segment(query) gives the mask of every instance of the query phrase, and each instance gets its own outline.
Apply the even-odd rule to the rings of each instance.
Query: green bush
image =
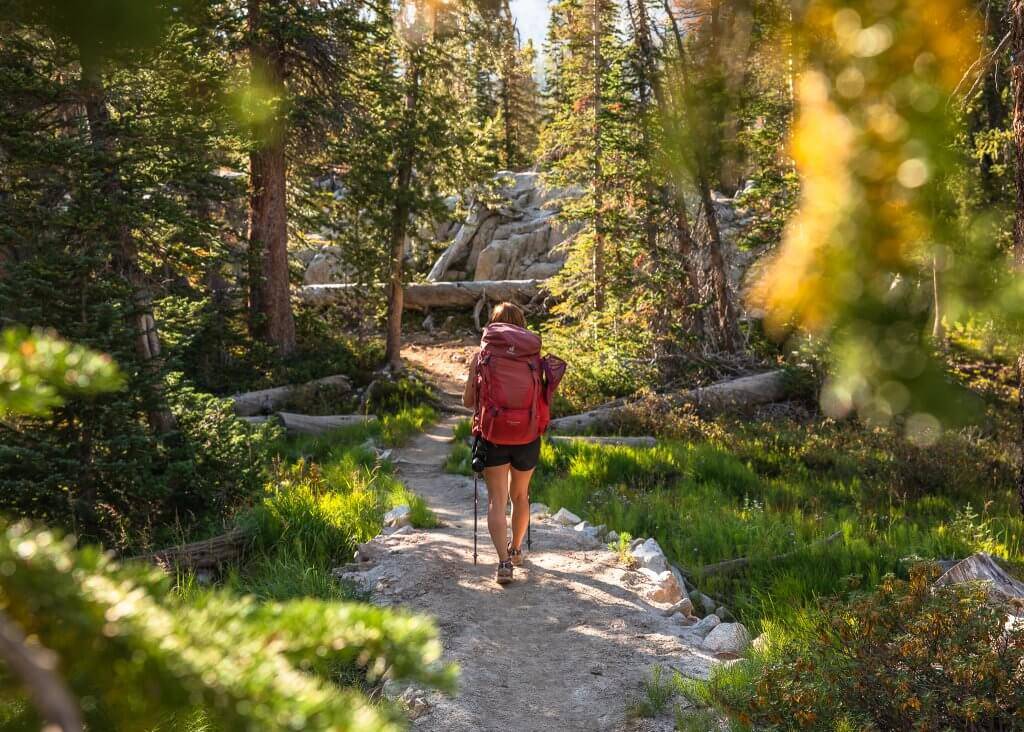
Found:
[[[807,632],[795,636],[772,656],[759,660],[738,683],[716,684],[713,677],[703,696],[740,722],[765,730],[811,729],[824,730],[1010,730],[1024,727],[1024,623],[1005,628],[1006,606],[991,604],[982,585],[957,585],[932,589],[931,582],[939,573],[934,566],[920,566],[911,571],[908,582],[886,577],[875,591],[847,603],[830,602]]]
[[[30,518],[76,533],[80,538],[124,551],[137,551],[172,540],[179,532],[192,533],[207,523],[218,523],[227,514],[256,495],[263,484],[266,448],[279,432],[272,426],[251,427],[233,417],[230,402],[200,393],[177,378],[170,379],[167,396],[179,424],[176,431],[161,438],[153,435],[139,416],[140,406],[133,398],[117,393],[56,408],[50,417],[19,418],[0,422],[0,511],[12,516]]]

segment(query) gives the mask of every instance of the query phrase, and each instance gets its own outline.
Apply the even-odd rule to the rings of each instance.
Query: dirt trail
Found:
[[[425,498],[444,525],[437,529],[399,534],[381,540],[390,550],[366,578],[378,603],[400,605],[435,616],[441,631],[446,657],[461,666],[459,693],[449,697],[435,692],[428,695],[429,709],[413,723],[418,730],[514,730],[521,732],[564,730],[648,730],[673,728],[668,720],[627,721],[626,706],[654,665],[677,670],[689,677],[705,677],[714,661],[678,637],[681,626],[635,593],[640,576],[617,563],[615,555],[581,534],[548,521],[533,521],[533,548],[512,585],[502,588],[493,581],[496,557],[481,519],[479,565],[473,565],[473,479],[442,472],[458,416],[447,416],[394,455],[402,481]],[[450,344],[412,347],[408,358],[433,373],[447,392],[459,391],[465,371],[464,356],[472,354],[473,346]]]

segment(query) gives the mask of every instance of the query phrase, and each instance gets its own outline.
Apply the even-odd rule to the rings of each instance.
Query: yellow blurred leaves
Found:
[[[963,0],[850,0],[813,3],[804,20],[806,35],[811,41],[811,63],[797,81],[798,113],[793,132],[792,152],[802,183],[799,211],[787,228],[780,251],[749,292],[750,304],[765,311],[768,330],[779,336],[792,327],[815,333],[829,330],[867,292],[881,299],[894,278],[928,261],[931,248],[941,244],[929,191],[948,155],[950,121],[942,100],[948,96],[962,76],[968,61],[977,55],[975,26]]]

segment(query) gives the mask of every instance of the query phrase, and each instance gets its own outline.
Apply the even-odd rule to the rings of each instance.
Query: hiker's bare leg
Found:
[[[490,535],[499,557],[503,561],[508,559],[506,510],[509,494],[509,478],[510,464],[485,468],[483,473],[488,492],[488,509],[487,522]]]
[[[512,544],[515,549],[521,548],[527,531],[530,516],[529,497],[529,485],[534,470],[522,471],[511,468],[510,493],[512,504],[512,529],[513,535]]]

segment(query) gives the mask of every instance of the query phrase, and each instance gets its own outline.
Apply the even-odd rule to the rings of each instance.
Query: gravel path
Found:
[[[442,472],[458,416],[447,416],[394,455],[402,481],[426,499],[443,523],[442,528],[377,537],[387,550],[375,568],[362,574],[377,603],[403,606],[436,617],[447,657],[461,668],[460,690],[452,697],[433,692],[426,696],[430,706],[414,721],[415,729],[550,732],[557,730],[639,730],[672,729],[669,720],[627,720],[626,707],[656,664],[689,676],[703,679],[715,661],[679,638],[680,624],[644,600],[633,588],[642,582],[641,575],[622,566],[612,552],[577,532],[542,519],[533,522],[533,548],[511,586],[501,587],[492,579],[497,561],[481,515],[479,565],[473,565],[473,479]],[[438,346],[437,363],[445,363],[444,374],[434,372],[448,394],[459,387],[449,381],[457,372],[465,345],[459,344],[457,354]],[[417,363],[426,362],[420,345]],[[481,484],[481,507],[485,500]]]

